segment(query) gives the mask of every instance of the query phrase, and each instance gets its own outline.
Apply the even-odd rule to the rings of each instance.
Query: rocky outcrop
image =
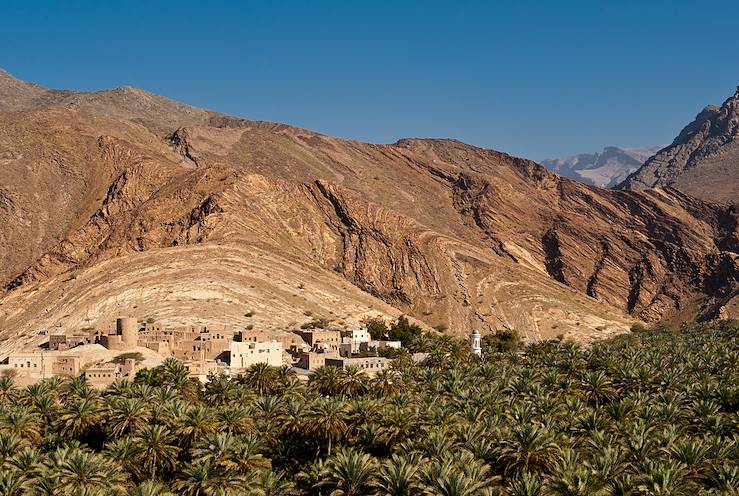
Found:
[[[695,120],[686,126],[669,146],[660,151],[618,186],[620,189],[643,190],[649,188],[670,186],[707,201],[739,203],[739,130],[739,87],[736,93],[725,101],[722,106],[707,106],[696,116]]]

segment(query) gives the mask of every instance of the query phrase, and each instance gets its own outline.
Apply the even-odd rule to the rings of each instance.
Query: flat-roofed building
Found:
[[[31,376],[37,376],[41,378],[51,377],[52,371],[52,366],[55,359],[46,352],[40,351],[32,352],[20,352],[12,353],[8,356],[7,363],[7,368],[11,368],[16,370],[22,374]]]
[[[231,369],[245,369],[257,363],[265,363],[271,366],[278,366],[282,365],[282,343],[278,341],[274,340],[267,342],[244,342],[234,341],[230,343],[228,358],[228,362]]]
[[[94,387],[103,388],[108,386],[117,380],[121,379],[132,380],[136,372],[136,363],[135,359],[126,359],[122,365],[114,363],[104,363],[94,365],[85,370],[84,375],[87,382]]]
[[[49,337],[48,346],[49,350],[63,350],[67,349],[67,338],[66,334],[50,334]]]
[[[21,352],[11,353],[4,364],[0,365],[0,371],[11,371],[24,384],[31,384],[38,381],[56,376],[63,377],[74,377],[80,374],[81,360],[79,356],[73,355],[69,355],[55,356],[55,353],[51,353],[44,351],[34,351],[32,352]]]
[[[312,351],[323,351],[327,352],[332,351],[338,352],[341,341],[341,336],[339,331],[319,329],[311,329],[295,331],[309,346]]]
[[[355,329],[357,330],[345,331],[341,337],[340,354],[347,357],[360,352],[362,345],[366,345],[371,339],[369,332],[365,329]]]
[[[294,365],[300,368],[312,371],[317,369],[325,365],[326,361],[326,354],[317,352],[309,351],[308,352],[302,351],[297,354],[298,362]]]
[[[360,351],[363,352],[369,351],[373,349],[381,350],[384,349],[399,349],[402,347],[402,343],[399,341],[377,340],[371,340],[365,343],[361,343],[360,347]]]
[[[189,377],[197,379],[202,383],[206,383],[211,374],[223,374],[228,373],[227,364],[214,360],[203,360],[201,361],[185,361],[183,364],[188,373]]]
[[[345,369],[350,366],[356,366],[360,369],[371,375],[373,375],[381,370],[387,369],[391,363],[387,358],[381,357],[354,357],[350,358],[346,357],[336,358],[329,358],[328,356],[325,360],[325,366],[333,366]]]
[[[75,377],[80,374],[81,366],[81,360],[79,356],[73,355],[75,356],[57,356],[52,365],[52,375],[58,377]]]
[[[123,377],[120,368],[117,364],[108,363],[94,365],[85,370],[84,375],[87,382],[94,387],[102,388],[106,387],[119,379]]]
[[[238,332],[235,336],[235,340],[245,342],[266,342],[276,340],[281,342],[284,350],[296,353],[309,347],[302,337],[293,332],[248,329]]]

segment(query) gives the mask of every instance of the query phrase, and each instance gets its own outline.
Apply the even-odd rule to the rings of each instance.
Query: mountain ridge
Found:
[[[631,174],[617,187],[621,189],[641,190],[657,187],[672,186],[696,197],[709,201],[739,204],[739,122],[739,86],[736,92],[720,106],[710,105],[705,107],[690,124],[684,127],[670,145],[653,156],[640,168]]]
[[[626,148],[614,146],[608,146],[599,152],[585,153],[575,155],[560,159],[544,159],[540,163],[551,170],[565,176],[591,185],[603,187],[611,187],[622,182],[629,174],[639,168],[649,158],[663,147],[657,146],[646,148]]]
[[[70,330],[88,321],[103,322],[124,311],[167,322],[211,321],[284,328],[310,319],[309,314],[330,316],[347,326],[373,313],[392,317],[405,312],[428,326],[442,325],[459,334],[474,328],[490,331],[503,326],[518,328],[529,341],[561,334],[581,341],[625,331],[635,317],[651,321],[682,315],[708,317],[732,311],[737,284],[737,211],[710,205],[671,189],[643,192],[601,190],[563,178],[530,161],[452,140],[402,139],[388,146],[343,140],[285,125],[235,119],[229,126],[214,126],[209,117],[197,125],[175,126],[179,114],[148,122],[133,114],[124,120],[119,114],[135,112],[137,105],[110,112],[112,103],[85,99],[85,108],[52,106],[0,113],[0,222],[10,227],[9,235],[0,233],[0,257],[7,261],[0,273],[0,334],[19,336],[4,347],[35,339],[33,330],[56,327]]]

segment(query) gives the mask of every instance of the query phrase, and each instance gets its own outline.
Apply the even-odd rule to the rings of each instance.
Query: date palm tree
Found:
[[[56,419],[61,406],[58,400],[51,391],[48,390],[44,393],[32,399],[30,406],[34,412],[38,413],[41,418],[44,433],[49,431]]]
[[[205,386],[204,394],[208,403],[216,407],[228,404],[232,400],[235,395],[235,383],[223,374],[211,376]]]
[[[327,443],[327,455],[331,457],[332,446],[335,441],[342,439],[346,432],[347,428],[347,409],[346,405],[341,399],[333,398],[317,400],[313,405],[311,415],[311,430],[317,438]]]
[[[145,481],[130,490],[130,496],[176,496],[169,489],[167,485],[159,482],[151,481]]]
[[[305,432],[311,411],[309,404],[302,399],[288,398],[285,407],[282,422],[283,432],[290,436],[299,437]]]
[[[216,431],[218,427],[217,419],[210,408],[200,405],[195,405],[184,410],[184,412],[176,417],[174,423],[174,429],[180,445],[182,448],[187,449],[192,445],[194,441]]]
[[[583,393],[588,402],[596,407],[608,402],[615,398],[617,392],[611,380],[602,369],[597,371],[588,371],[583,374],[581,380]]]
[[[339,393],[349,397],[359,396],[365,393],[367,389],[367,375],[357,365],[352,365],[340,370],[339,385]]]
[[[508,496],[540,496],[544,494],[544,485],[540,477],[534,474],[527,472],[521,472],[518,476],[511,480],[505,491]]]
[[[156,478],[157,474],[168,473],[174,469],[176,464],[177,456],[180,450],[175,444],[175,438],[173,434],[162,425],[148,425],[139,431],[132,439],[133,443],[136,448],[137,456],[143,470],[152,480]]]
[[[536,471],[547,472],[552,468],[559,448],[550,432],[532,424],[525,424],[516,428],[511,432],[511,436],[502,441],[499,458],[507,474]]]
[[[146,402],[139,398],[127,398],[119,399],[115,398],[109,401],[107,415],[107,425],[114,437],[120,437],[129,434],[135,433],[140,430],[149,423],[150,419],[149,409]]]
[[[250,496],[296,496],[301,494],[294,483],[287,479],[284,473],[270,471],[262,471],[253,483],[249,492]]]
[[[6,460],[5,468],[16,471],[23,475],[27,480],[31,480],[42,475],[44,471],[44,464],[48,458],[37,448],[29,448],[27,447]]]
[[[401,391],[403,386],[401,374],[392,369],[382,369],[371,381],[369,390],[379,397],[391,396]]]
[[[718,491],[724,491],[728,494],[735,494],[739,489],[739,465],[724,462],[723,463],[712,466],[708,473],[704,478],[707,483],[708,487],[712,488]]]
[[[30,408],[23,406],[17,406],[8,409],[2,414],[0,414],[0,432],[6,432],[23,439],[31,443],[35,443],[39,441],[43,430],[41,417]]]
[[[321,481],[316,485],[320,488],[328,488],[330,496],[358,496],[368,494],[374,483],[374,476],[377,466],[376,460],[369,455],[351,448],[344,448],[337,451],[335,455],[327,459],[324,468]]]
[[[251,365],[246,371],[243,378],[244,383],[252,387],[261,395],[267,394],[276,386],[278,377],[276,368],[271,366],[266,363],[261,362]]]
[[[0,465],[12,457],[18,452],[25,447],[22,439],[13,434],[0,432]]]
[[[63,494],[72,494],[82,492],[92,493],[105,491],[109,494],[126,494],[128,485],[126,476],[116,464],[112,464],[104,456],[77,448],[69,449],[63,448],[52,455],[49,467],[50,474],[57,480],[58,488],[62,490]]]
[[[419,480],[425,494],[437,496],[481,496],[488,493],[495,479],[488,478],[489,467],[477,461],[468,454],[457,455],[448,454],[441,459],[432,462],[421,470]]]
[[[208,463],[224,472],[233,471],[238,465],[238,460],[236,454],[238,439],[235,437],[226,433],[213,433],[200,440],[198,440],[190,451],[193,459],[201,463]]]
[[[83,397],[71,400],[65,404],[61,411],[57,420],[57,429],[63,436],[78,439],[91,435],[100,425],[100,421],[103,415],[103,411],[98,397],[94,396],[92,397]]]
[[[604,482],[595,474],[590,469],[573,467],[569,470],[563,471],[553,476],[548,488],[552,494],[563,496],[597,496],[605,493],[604,487]]]
[[[129,437],[114,439],[105,444],[103,454],[110,460],[118,464],[131,475],[132,479],[139,481],[146,479],[148,475],[139,460],[140,450],[140,445],[135,442],[133,438]]]
[[[222,429],[229,434],[234,435],[239,435],[248,432],[253,425],[253,421],[249,411],[245,406],[228,404],[221,407],[216,410],[216,418]]]
[[[238,470],[243,474],[256,469],[267,469],[271,468],[271,463],[270,459],[263,456],[267,449],[261,438],[256,435],[250,434],[238,436],[238,441],[236,445],[235,453],[235,457],[237,461]]]
[[[318,391],[322,396],[334,396],[340,394],[341,384],[341,371],[338,367],[324,366],[317,369],[311,377],[309,381],[310,385]]]
[[[394,454],[387,460],[383,462],[380,469],[374,486],[376,494],[387,496],[412,496],[421,493],[421,488],[418,477],[421,460],[418,456]]]
[[[173,487],[182,494],[190,496],[207,496],[215,494],[215,491],[219,489],[222,478],[213,464],[207,462],[203,463],[191,462],[184,466],[180,473],[176,475]]]
[[[0,376],[0,405],[11,404],[15,403],[20,393],[16,387],[12,378],[8,375]]]
[[[639,477],[639,481],[638,486],[640,493],[658,496],[665,496],[669,495],[676,496],[690,495],[695,493],[695,488],[685,477],[684,465],[674,462],[664,462],[662,463],[649,461],[645,464]]]
[[[22,472],[15,470],[2,470],[0,473],[0,495],[5,496],[21,496],[28,493],[26,492],[29,482],[26,476]]]

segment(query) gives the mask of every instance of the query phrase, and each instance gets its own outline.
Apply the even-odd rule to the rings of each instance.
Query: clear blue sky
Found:
[[[339,136],[374,142],[391,142],[406,136],[450,137],[536,159],[599,149],[604,145],[639,146],[667,143],[706,104],[723,102],[739,83],[739,1],[532,1],[516,0],[477,2],[399,1],[267,1],[263,2],[155,1],[43,2],[4,0],[0,9],[0,66],[22,79],[57,88],[93,90],[129,84],[196,105],[244,117],[284,122]]]

